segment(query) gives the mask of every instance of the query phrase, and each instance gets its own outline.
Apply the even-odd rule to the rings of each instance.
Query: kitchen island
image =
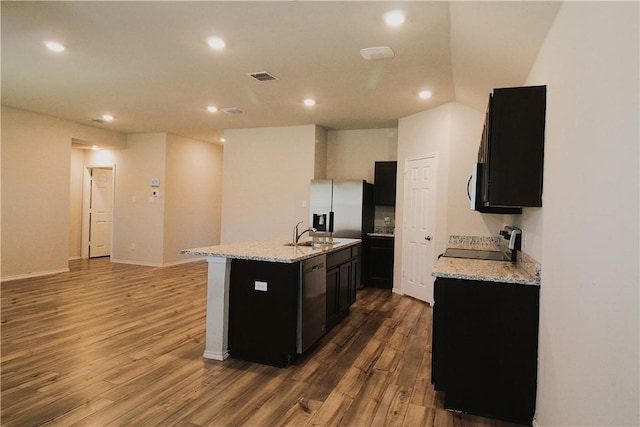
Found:
[[[432,344],[432,382],[436,390],[444,392],[444,408],[531,426],[535,408],[537,376],[538,324],[540,277],[540,265],[518,250],[518,262],[446,257],[439,257],[434,268],[435,275]],[[450,238],[450,247],[474,250],[499,251],[501,247],[485,242],[481,244],[453,244]]]
[[[206,324],[206,343],[203,358],[223,361],[229,356],[230,316],[230,295],[233,294],[231,287],[234,280],[245,288],[249,282],[261,296],[271,295],[271,289],[281,293],[284,286],[287,298],[276,297],[269,300],[269,304],[286,304],[284,311],[291,314],[290,310],[299,311],[299,307],[290,307],[297,303],[290,298],[297,292],[297,280],[302,280],[301,275],[296,274],[303,262],[322,256],[326,257],[326,274],[327,314],[331,315],[335,300],[335,309],[344,314],[345,303],[347,310],[355,296],[355,288],[359,278],[359,259],[360,239],[336,238],[313,245],[303,242],[296,246],[290,246],[290,239],[284,237],[266,240],[254,241],[187,249],[183,250],[183,254],[205,257],[208,263],[207,307]],[[258,312],[263,314],[266,309],[277,310],[277,307],[257,307],[253,315],[259,323]],[[287,329],[291,329],[293,320],[289,315],[283,322],[287,322]],[[272,363],[270,357],[266,354],[264,363]],[[249,306],[249,304],[236,304],[236,307]],[[248,358],[263,361],[253,355]],[[276,361],[272,364],[283,365],[284,363]],[[279,284],[272,283],[275,276]],[[343,282],[347,287],[339,287]]]

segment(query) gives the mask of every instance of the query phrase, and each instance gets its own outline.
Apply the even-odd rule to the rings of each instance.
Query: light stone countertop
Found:
[[[370,232],[372,233],[367,233],[368,236],[373,237],[379,237],[394,238],[394,234],[393,233],[375,232]]]
[[[436,277],[483,281],[488,281],[519,284],[536,285],[540,284],[536,277],[530,274],[517,263],[516,264],[506,261],[496,261],[458,258],[441,257],[435,264],[433,275]]]
[[[470,280],[499,282],[540,286],[541,265],[524,252],[518,251],[517,262],[486,260],[440,257],[434,265],[433,277],[452,278]],[[449,236],[449,247],[458,248],[488,250],[500,250],[501,238],[469,236]]]
[[[333,244],[329,245],[307,246],[286,246],[286,244],[291,242],[291,238],[280,237],[273,239],[243,242],[205,247],[185,249],[180,252],[183,254],[210,257],[219,257],[235,259],[242,259],[281,263],[293,263],[319,255],[324,253],[328,253],[361,243],[361,239],[333,238]]]

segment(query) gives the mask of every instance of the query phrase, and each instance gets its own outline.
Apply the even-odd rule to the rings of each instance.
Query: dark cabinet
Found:
[[[351,305],[356,301],[356,289],[360,284],[361,278],[360,249],[360,245],[356,245],[327,255],[326,264],[327,268],[326,279],[327,290],[326,294],[327,300],[326,312],[327,322],[327,329],[331,328],[343,317],[349,312]]]
[[[437,278],[435,282],[432,345],[432,381],[436,389],[445,393],[445,408],[527,425],[531,425],[535,409],[537,370],[539,286],[454,279]]]
[[[326,320],[327,330],[336,323],[339,318],[338,300],[340,281],[340,267],[334,267],[330,269],[327,269],[326,275],[326,296],[327,300],[326,305]]]
[[[287,366],[296,355],[296,342],[298,299],[298,286],[300,271],[300,263],[276,263],[248,260],[234,259],[232,263],[229,294],[229,323],[228,344],[230,355],[236,358],[277,366]],[[256,281],[265,283],[264,288],[258,288]]]
[[[480,201],[486,207],[542,207],[542,191],[544,140],[546,105],[546,86],[522,87],[495,89],[489,99],[477,162],[483,166],[480,179]]]
[[[396,198],[396,187],[397,165],[397,161],[386,161],[382,162],[375,162],[374,193],[374,204],[380,206],[395,206]]]
[[[367,279],[365,283],[367,287],[385,288],[391,289],[393,284],[394,247],[394,237],[367,236],[367,255],[366,259],[367,265]]]

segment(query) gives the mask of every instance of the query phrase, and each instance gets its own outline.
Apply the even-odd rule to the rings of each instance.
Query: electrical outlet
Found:
[[[268,287],[268,283],[267,282],[259,281],[255,281],[254,284],[254,289],[258,291],[261,291],[266,292]]]
[[[135,244],[133,241],[130,245],[130,249],[133,250],[135,250]]]

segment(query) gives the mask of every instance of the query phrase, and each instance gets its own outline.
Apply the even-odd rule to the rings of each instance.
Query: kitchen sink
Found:
[[[310,247],[314,246],[314,242],[312,241],[307,241],[303,242],[298,242],[297,244],[291,243],[287,243],[283,245],[285,246],[305,246]]]
[[[309,241],[305,241],[303,242],[298,242],[297,245],[293,243],[287,243],[283,245],[286,246],[292,246],[315,247],[319,248],[332,246],[334,244],[331,242],[319,242]]]
[[[448,248],[443,255],[445,257],[459,258],[472,259],[487,260],[502,261],[511,261],[511,257],[507,254],[501,251],[483,250],[470,249],[454,248]]]

